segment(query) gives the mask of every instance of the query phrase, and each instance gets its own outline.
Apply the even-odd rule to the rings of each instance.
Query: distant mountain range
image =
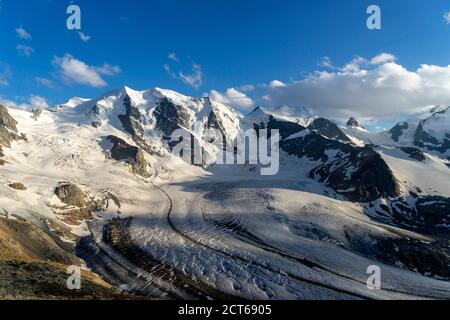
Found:
[[[219,183],[236,179],[249,182],[249,190],[258,190],[257,182],[267,188],[282,188],[281,180],[298,185],[304,183],[313,187],[299,190],[339,202],[343,207],[334,209],[339,214],[356,210],[374,223],[373,233],[382,225],[403,230],[398,236],[409,247],[402,256],[380,238],[377,249],[367,240],[362,239],[357,248],[352,237],[356,229],[345,231],[352,243],[351,250],[344,243],[339,246],[366,258],[413,271],[432,278],[450,278],[449,258],[440,244],[430,245],[429,260],[410,261],[414,250],[422,243],[411,244],[408,233],[421,234],[410,237],[423,240],[422,234],[433,238],[450,232],[450,108],[437,107],[418,118],[401,122],[386,132],[370,133],[353,116],[344,127],[327,118],[314,116],[308,109],[280,106],[265,110],[260,107],[245,115],[208,97],[196,98],[185,96],[176,92],[157,88],[141,91],[123,87],[93,99],[72,98],[65,103],[46,109],[24,110],[0,106],[0,210],[29,221],[57,239],[56,243],[76,243],[82,238],[95,233],[89,226],[95,220],[109,221],[118,216],[133,217],[142,213],[141,205],[154,196],[147,183],[180,184],[213,176]],[[281,167],[279,176],[264,179],[255,173],[255,165],[240,165],[224,168],[216,164],[215,152],[219,148],[233,145],[241,129],[278,129],[280,133]],[[175,130],[182,130],[195,139],[205,156],[201,166],[193,166],[172,155],[173,142],[170,137]],[[329,204],[327,200],[307,204],[320,213]],[[315,241],[323,240],[326,226],[316,228]],[[212,136],[206,132],[211,128],[218,129],[222,137]],[[242,225],[237,224],[233,230],[246,236]],[[261,246],[262,241],[252,237],[252,242]]]

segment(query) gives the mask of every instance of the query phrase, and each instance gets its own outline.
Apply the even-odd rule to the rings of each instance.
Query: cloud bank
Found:
[[[255,107],[253,100],[245,94],[241,92],[234,88],[229,88],[223,93],[213,90],[208,95],[214,100],[241,110],[249,111]]]
[[[53,64],[56,69],[58,74],[62,81],[68,84],[73,84],[71,83],[86,85],[94,87],[103,87],[107,85],[107,83],[102,77],[102,75],[109,76],[115,75],[121,72],[121,68],[117,66],[112,66],[106,63],[101,67],[91,66],[69,54],[67,54],[62,57],[54,57]]]
[[[264,93],[258,98],[268,106],[275,106],[285,104],[297,107],[304,106],[310,108],[317,114],[342,119],[352,116],[368,119],[390,120],[401,115],[413,114],[430,105],[450,105],[450,66],[440,66],[424,64],[419,66],[416,70],[409,70],[397,62],[397,58],[393,54],[383,53],[370,59],[356,57],[340,68],[334,67],[329,58],[321,60],[321,65],[328,69],[333,66],[333,70],[317,70],[303,79],[279,86],[269,85]]]

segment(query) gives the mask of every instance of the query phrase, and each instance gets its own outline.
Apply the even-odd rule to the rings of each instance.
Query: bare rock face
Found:
[[[308,128],[309,130],[317,132],[322,135],[330,139],[347,142],[351,141],[339,128],[336,124],[327,119],[323,118],[317,118],[312,122]]]
[[[28,189],[27,188],[24,184],[20,183],[12,183],[8,185],[9,187],[13,189],[18,190],[24,191]]]
[[[409,155],[410,158],[422,162],[426,160],[426,156],[425,155],[420,149],[412,147],[401,147],[400,149],[404,152]]]
[[[2,105],[0,105],[0,145],[4,146],[9,147],[11,142],[12,141],[18,138],[16,124],[17,126],[17,121],[10,115],[6,107]]]
[[[441,153],[445,153],[446,151],[450,150],[450,137],[446,136],[441,142],[435,137],[426,131],[424,127],[426,120],[423,120],[419,125],[418,129],[416,131],[414,138],[414,144],[419,147],[432,151],[436,151]]]
[[[130,134],[133,140],[140,149],[145,151],[151,155],[162,156],[162,153],[154,146],[148,143],[144,137],[144,130],[142,126],[143,117],[138,108],[135,107],[132,102],[130,97],[127,94],[123,100],[123,102],[126,112],[126,113],[118,116],[119,120],[120,120],[125,131]],[[100,123],[96,124],[92,123],[94,127],[103,125]]]
[[[17,140],[26,140],[25,134],[19,135],[17,128],[17,121],[9,114],[8,109],[4,106],[0,104],[0,166],[5,164],[6,162],[5,160],[1,159],[4,155],[2,147],[10,147],[12,141]]]
[[[396,125],[388,132],[391,136],[392,139],[396,142],[398,142],[400,138],[403,134],[403,132],[409,128],[409,124],[406,122],[401,122]]]
[[[280,135],[281,139],[285,139],[294,134],[302,131],[306,129],[306,128],[296,123],[287,121],[280,120],[270,115],[268,119],[267,123],[261,122],[263,123],[254,123],[253,125],[255,130],[265,129],[270,130],[275,129],[279,130]],[[260,108],[256,108],[253,112],[264,112]]]
[[[119,199],[114,195],[110,193],[104,194],[100,194],[95,197],[83,192],[79,187],[72,183],[68,182],[60,182],[55,188],[54,194],[59,198],[63,205],[49,205],[59,219],[65,223],[72,226],[78,226],[84,221],[89,221],[93,219],[93,213],[103,211],[109,208],[112,202],[120,209],[116,213],[121,214],[120,210],[121,204]],[[52,229],[56,230],[58,227],[51,225]],[[63,229],[61,233],[66,233]],[[66,234],[64,236],[68,238]]]
[[[189,128],[191,119],[187,109],[182,106],[176,105],[170,101],[166,98],[163,98],[156,109],[155,114],[157,118],[157,127],[164,133],[166,137],[170,137],[173,131],[182,127],[185,128]]]
[[[32,111],[32,114],[31,118],[36,121],[38,121],[39,118],[42,113],[42,109],[38,108],[34,108]]]
[[[445,230],[444,226],[450,223],[450,198],[448,198],[437,196],[428,196],[419,199],[416,204],[417,212],[426,227],[427,226],[441,227]]]
[[[133,146],[129,144],[123,140],[115,136],[108,136],[107,138],[113,145],[112,149],[110,150],[111,156],[114,160],[123,161],[131,165],[133,173],[139,174],[144,177],[148,177],[147,167],[148,165],[145,159],[144,154],[140,148]]]
[[[310,177],[325,183],[328,186],[332,188],[338,193],[346,196],[349,200],[357,202],[370,202],[380,198],[396,197],[400,195],[398,184],[392,172],[386,163],[378,153],[368,146],[364,147],[358,147],[335,140],[325,138],[323,135],[314,132],[303,137],[287,140],[281,142],[281,148],[289,154],[294,155],[300,158],[306,157],[315,161],[320,160],[324,163],[314,168],[310,173]],[[334,152],[336,156],[331,156]]]
[[[55,194],[61,201],[67,205],[71,206],[80,207],[85,207],[87,204],[86,200],[86,196],[81,189],[77,186],[71,183],[64,182],[59,184],[55,189]]]
[[[356,127],[360,127],[360,124],[359,123],[355,118],[351,117],[348,121],[346,125],[348,127],[354,128]]]

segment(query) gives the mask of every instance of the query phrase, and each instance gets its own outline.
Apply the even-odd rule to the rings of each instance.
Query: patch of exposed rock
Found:
[[[412,147],[401,147],[401,150],[407,154],[408,154],[410,158],[421,162],[426,160],[426,156],[425,155],[420,149]]]
[[[59,216],[61,220],[70,225],[80,225],[82,221],[88,220],[92,220],[93,218],[92,214],[93,210],[92,206],[93,202],[89,198],[79,187],[71,183],[65,182],[60,182],[55,188],[54,192],[60,201],[66,205],[61,207],[57,206],[50,206],[53,210],[57,216]]]
[[[32,115],[31,118],[36,121],[37,121],[42,113],[42,109],[38,108],[34,108],[32,111]]]
[[[7,109],[4,105],[0,105],[0,146],[4,146],[9,147],[11,142],[12,141],[16,139],[17,139],[17,121],[9,114]]]
[[[65,204],[70,206],[81,207],[85,207],[87,204],[86,199],[87,197],[81,189],[77,186],[71,183],[66,182],[62,182],[57,185],[54,192],[57,197]]]
[[[421,196],[411,193],[414,199],[396,199],[390,202],[390,206],[382,205],[381,208],[384,212],[376,211],[378,215],[377,219],[383,222],[405,229],[431,235],[446,235],[449,233],[450,217],[450,198],[438,196]],[[410,205],[414,200],[414,205]]]
[[[55,188],[54,193],[65,206],[61,206],[51,205],[49,206],[62,221],[70,225],[80,225],[82,221],[88,221],[93,219],[93,212],[97,212],[105,210],[110,207],[110,201],[114,202],[116,206],[120,209],[121,205],[119,199],[110,193],[104,195],[96,198],[90,196],[81,190],[79,187],[72,183],[68,182],[60,182]],[[120,214],[120,210],[116,213]]]
[[[347,121],[346,126],[352,128],[356,128],[361,127],[359,122],[353,117],[352,117]]]
[[[270,114],[268,123],[254,123],[254,129],[256,130],[265,129],[270,130],[275,129],[279,130],[280,138],[285,139],[292,135],[302,131],[306,129],[306,128],[296,123],[277,119]],[[261,111],[261,108],[256,108],[253,112]]]
[[[403,134],[403,132],[409,128],[409,124],[406,122],[401,122],[397,124],[388,132],[390,134],[392,139],[396,142],[398,142],[400,138]]]
[[[143,120],[143,118],[138,108],[135,107],[132,102],[130,96],[126,95],[123,101],[126,112],[122,115],[118,116],[120,120],[125,131],[129,133],[136,144],[143,150],[152,155],[162,156],[162,152],[156,147],[146,142],[144,138],[144,130],[141,124]]]
[[[16,183],[18,182],[14,183],[8,184],[9,187],[13,189],[23,191],[27,190],[27,188],[24,184],[20,183]]]
[[[12,141],[21,139],[25,140],[26,139],[24,135],[19,135],[17,128],[17,121],[9,114],[8,109],[4,106],[0,104],[0,158],[4,157],[4,155],[2,147],[10,147]],[[4,165],[7,161],[0,159],[0,165]]]
[[[325,183],[328,186],[332,188],[338,193],[346,196],[349,200],[357,202],[370,202],[380,198],[396,197],[400,195],[399,187],[396,179],[393,173],[387,164],[378,153],[369,146],[359,147],[346,143],[335,140],[328,139],[319,133],[313,132],[313,133],[293,139],[287,140],[281,142],[281,148],[289,154],[294,155],[300,158],[305,157],[316,161],[320,159],[323,163],[313,169],[310,173],[310,177]]]
[[[310,124],[308,128],[309,130],[317,132],[322,135],[330,139],[347,142],[351,141],[339,128],[336,124],[327,119],[323,118],[317,118]]]
[[[107,137],[107,138],[113,145],[110,151],[110,154],[113,159],[117,161],[123,161],[131,166],[133,173],[138,174],[144,177],[150,176],[147,170],[148,164],[145,158],[144,154],[140,148],[131,145],[126,142],[122,139],[112,135]]]

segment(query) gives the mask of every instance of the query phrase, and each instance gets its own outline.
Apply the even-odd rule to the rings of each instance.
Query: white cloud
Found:
[[[90,40],[91,38],[92,37],[80,31],[78,33],[80,37],[80,39],[84,42],[86,42]]]
[[[181,80],[184,83],[196,89],[200,88],[203,84],[203,74],[201,65],[196,63],[192,62],[190,70],[188,73],[182,71],[174,72],[169,64],[164,64],[164,68],[169,75],[175,79]],[[177,54],[173,52],[168,55],[168,59],[171,60],[173,65],[180,65],[180,60],[177,55]]]
[[[49,107],[49,106],[46,99],[40,96],[32,95],[31,97],[30,95],[29,103],[32,108],[39,108],[44,109]]]
[[[371,59],[371,64],[372,64],[376,65],[391,62],[393,62],[398,59],[393,55],[388,53],[382,53],[376,56]]]
[[[368,61],[364,58],[359,56],[355,56],[352,60],[342,67],[341,70],[343,72],[356,72],[360,71],[361,67],[365,65],[367,65]]]
[[[269,83],[269,87],[274,88],[284,87],[287,85],[281,81],[277,80],[274,80]]]
[[[164,65],[164,68],[168,74],[172,76],[174,78],[180,80],[186,84],[196,89],[200,88],[203,84],[203,75],[202,70],[200,65],[198,64],[193,63],[191,68],[191,72],[186,74],[181,71],[177,74],[176,73],[172,71],[171,67],[167,64]]]
[[[325,68],[334,69],[334,66],[331,60],[328,56],[326,56],[321,58],[318,64],[319,66]]]
[[[100,74],[110,76],[116,75],[122,72],[121,68],[118,66],[113,66],[109,64],[105,63],[104,62],[103,66],[93,68]]]
[[[192,65],[192,69],[190,73],[186,74],[180,71],[179,74],[180,79],[186,84],[196,89],[197,89],[202,86],[203,82],[203,75],[202,70],[200,65],[195,63]]]
[[[32,110],[34,108],[40,108],[44,109],[49,107],[49,105],[46,99],[40,96],[36,95],[31,95],[27,98],[17,98],[25,102],[18,102],[7,99],[0,96],[0,104],[4,105],[8,107],[22,109]]]
[[[212,99],[222,103],[239,109],[248,110],[254,108],[254,103],[251,98],[239,91],[234,88],[228,88],[225,93],[221,93],[215,90],[212,90],[209,95]]]
[[[19,27],[15,29],[16,32],[18,37],[22,39],[29,40],[33,39],[32,38],[30,34],[23,28],[21,27]]]
[[[55,89],[56,87],[55,83],[51,80],[44,78],[40,77],[36,77],[35,80],[39,85],[52,89]]]
[[[394,61],[396,57],[386,54],[381,54],[369,60],[361,57],[357,57],[343,67],[333,72],[314,72],[302,80],[295,81],[284,86],[275,88],[269,87],[261,95],[261,99],[271,106],[285,104],[298,107],[305,106],[314,110],[317,114],[329,117],[346,118],[353,116],[367,119],[376,118],[383,120],[388,120],[403,115],[415,113],[430,105],[450,105],[450,66],[421,65],[417,70],[409,70]]]
[[[248,92],[253,91],[255,90],[255,86],[254,85],[246,84],[248,85],[244,85],[239,88],[239,90],[243,91],[244,92]]]
[[[169,59],[173,61],[178,62],[179,60],[176,54],[177,53],[170,53],[168,56]]]
[[[27,105],[20,105],[15,102],[12,101],[8,99],[4,98],[1,95],[0,98],[0,104],[8,107],[17,108],[25,108],[29,106]]]
[[[22,44],[18,44],[16,48],[20,55],[27,57],[31,56],[35,51],[33,48],[27,45]]]
[[[120,67],[106,64],[100,67],[91,66],[67,53],[64,57],[54,57],[53,64],[57,70],[59,75],[63,81],[69,84],[72,83],[87,85],[94,87],[102,87],[107,85],[106,81],[100,75],[114,75],[120,72]]]
[[[445,14],[444,12],[444,18],[447,24],[450,24],[450,12],[446,12]]]

